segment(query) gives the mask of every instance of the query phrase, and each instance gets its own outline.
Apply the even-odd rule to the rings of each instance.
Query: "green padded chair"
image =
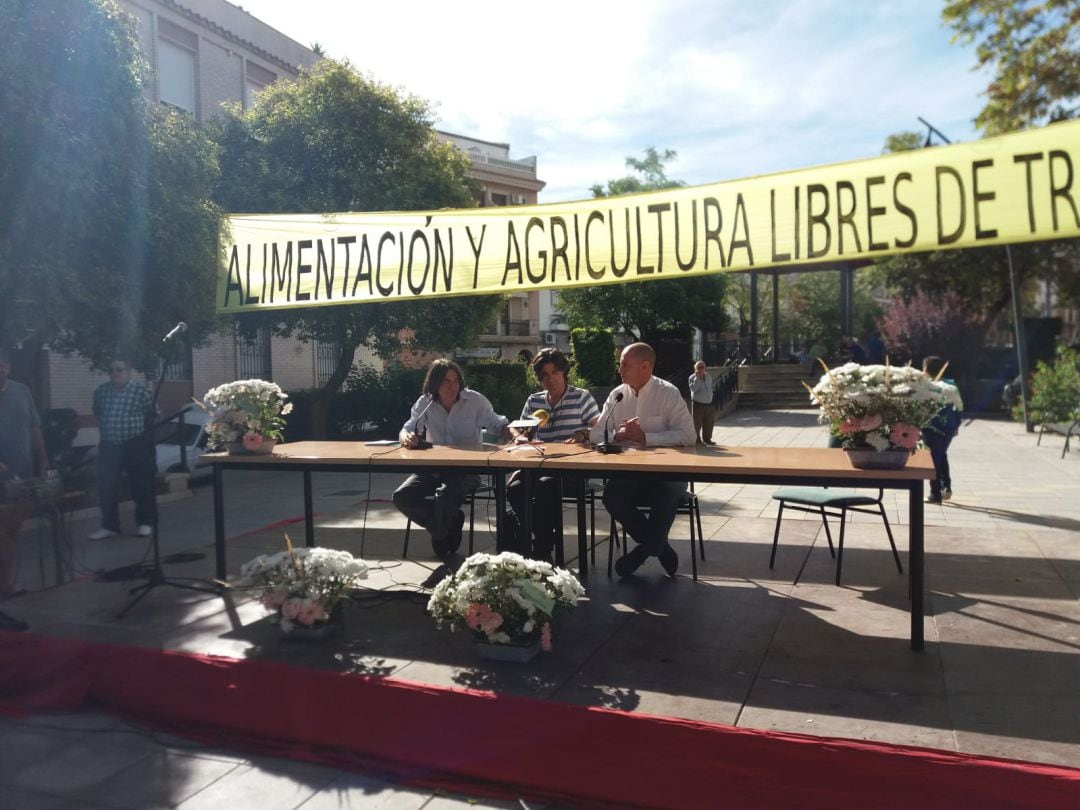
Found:
[[[836,559],[836,584],[840,586],[846,517],[849,511],[881,515],[898,571],[903,574],[902,565],[883,504],[883,489],[879,489],[877,498],[853,492],[814,487],[793,487],[780,489],[771,497],[780,503],[774,535],[769,567],[774,567],[781,523],[785,508],[821,515],[831,556]],[[828,517],[840,518],[840,531],[836,550],[834,550]],[[803,574],[801,567],[795,581]]]

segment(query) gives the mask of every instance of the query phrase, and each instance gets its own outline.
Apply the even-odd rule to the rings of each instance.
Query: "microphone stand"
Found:
[[[141,575],[146,577],[146,582],[129,590],[129,595],[133,597],[125,607],[116,615],[117,620],[122,618],[155,588],[166,585],[187,590],[220,595],[224,591],[224,586],[195,578],[167,578],[161,564],[159,533],[159,512],[157,502],[157,465],[154,438],[154,431],[158,426],[155,415],[158,398],[164,375],[165,365],[165,351],[163,347],[158,354],[157,374],[146,420],[146,427],[140,439],[147,446],[143,449],[149,454],[150,470],[153,476],[152,501],[151,505],[152,527],[151,544],[153,559],[152,566]]]
[[[420,427],[428,411],[433,406],[437,399],[437,395],[429,395],[431,400],[421,413],[417,421],[419,440],[415,447],[410,449],[424,450],[433,448],[433,443],[426,440],[426,424],[422,427]]]
[[[616,395],[611,411],[605,420],[604,431],[604,441],[596,446],[597,451],[602,454],[616,454],[624,452],[625,448],[617,443],[609,440],[609,425],[614,414],[615,406],[622,401],[624,394],[621,392]]]

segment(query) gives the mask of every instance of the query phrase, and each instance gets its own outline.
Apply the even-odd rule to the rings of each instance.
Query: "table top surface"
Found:
[[[854,468],[844,451],[833,448],[752,447],[700,446],[696,447],[631,449],[619,454],[601,454],[594,449],[580,445],[564,444],[511,445],[507,446],[488,445],[478,448],[438,446],[425,450],[406,449],[397,446],[371,445],[356,441],[306,441],[277,445],[270,455],[232,455],[225,453],[204,454],[199,463],[247,466],[253,464],[290,466],[308,463],[322,467],[357,465],[404,468],[426,466],[475,468],[536,469],[571,472],[604,469],[616,472],[670,473],[674,476],[734,473],[747,476],[829,476],[883,480],[933,479],[934,471],[929,451],[917,451],[902,470],[864,470]]]

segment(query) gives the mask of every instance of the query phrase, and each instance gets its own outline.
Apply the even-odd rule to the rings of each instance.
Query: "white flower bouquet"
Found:
[[[266,609],[278,613],[283,630],[289,631],[293,623],[308,626],[328,620],[336,607],[349,598],[350,593],[367,575],[368,567],[365,562],[344,551],[315,547],[294,549],[289,542],[287,550],[273,554],[259,556],[242,565],[241,576],[246,583],[262,590],[260,600]]]
[[[284,417],[292,411],[292,404],[285,402],[287,396],[277,384],[258,379],[226,383],[207,391],[203,402],[197,403],[211,416],[206,428],[210,441],[216,445],[243,442],[246,451],[255,451],[267,440],[281,440],[285,424]]]
[[[825,373],[813,388],[809,388],[811,399],[821,408],[820,421],[830,426],[830,431],[846,448],[901,449],[914,450],[921,437],[921,429],[929,425],[940,410],[949,405],[962,409],[959,392],[955,386],[910,366],[862,365],[850,363],[831,370],[823,363]]]
[[[527,559],[517,554],[505,552],[496,555],[480,553],[468,557],[459,569],[436,586],[428,604],[428,610],[439,626],[463,627],[473,632],[477,638],[496,644],[518,644],[539,641],[545,651],[551,650],[551,620],[557,607],[574,608],[585,591],[574,575],[549,563]]]

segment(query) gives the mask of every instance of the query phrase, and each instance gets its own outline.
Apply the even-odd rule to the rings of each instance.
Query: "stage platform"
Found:
[[[849,528],[842,587],[836,588],[819,520],[786,515],[776,568],[767,568],[775,514],[771,487],[714,485],[700,489],[707,542],[699,583],[689,580],[688,527],[680,517],[672,533],[685,576],[669,581],[654,560],[629,582],[607,579],[605,545],[587,582],[589,600],[559,621],[551,653],[526,666],[481,662],[465,635],[436,631],[424,611],[424,582],[437,565],[422,533],[413,540],[408,562],[400,559],[404,523],[388,503],[396,476],[315,475],[318,543],[360,552],[374,565],[367,593],[350,607],[342,636],[314,645],[284,640],[247,593],[233,590],[224,599],[159,587],[121,621],[114,616],[127,602],[123,583],[94,581],[93,572],[139,561],[146,544],[131,537],[86,544],[87,520],[74,526],[76,579],[61,585],[40,580],[35,533],[24,532],[21,583],[29,592],[0,606],[30,623],[33,637],[4,637],[60,667],[18,673],[38,685],[90,671],[75,715],[36,714],[0,721],[0,803],[17,807],[28,797],[70,806],[441,807],[478,797],[483,806],[592,806],[662,806],[734,806],[752,784],[760,806],[823,806],[860,790],[851,766],[881,779],[863,786],[910,802],[935,785],[974,798],[989,793],[1007,807],[1008,787],[994,791],[994,779],[1079,800],[1080,700],[1080,458],[1059,459],[1013,423],[985,421],[966,426],[952,449],[955,499],[926,509],[928,608],[925,651],[908,648],[906,579],[897,575],[879,519],[858,517]],[[281,547],[283,531],[301,539],[302,494],[297,477],[256,474],[230,483],[228,524],[230,572],[255,553]],[[171,576],[211,577],[213,568],[210,488],[198,488],[194,497],[162,505],[164,553],[201,552],[202,560],[166,565]],[[721,444],[816,446],[824,435],[808,412],[737,412],[717,426]],[[316,729],[337,729],[329,740],[305,736],[289,750],[269,727],[245,737],[237,724],[242,714],[273,711],[272,683]],[[189,735],[151,743],[122,730],[127,722]],[[373,705],[387,712],[382,760],[376,738],[363,739]],[[508,756],[491,773],[475,759],[481,729],[488,756]],[[904,525],[906,495],[889,495],[890,521]],[[354,723],[367,753],[348,752],[343,732]],[[0,700],[10,689],[18,664],[0,668]],[[812,790],[823,774],[836,783],[839,799]],[[684,789],[696,778],[711,787],[688,804]],[[260,697],[239,712],[228,701],[252,691]],[[769,804],[768,789],[788,788],[788,804]],[[491,547],[487,528],[477,531],[478,551]],[[215,677],[225,673],[232,685],[219,697]],[[967,754],[1048,766],[972,760]],[[791,584],[807,553],[810,558],[797,586]],[[209,719],[233,717],[215,732]],[[402,728],[391,724],[395,702]],[[521,774],[510,763],[531,763]]]

